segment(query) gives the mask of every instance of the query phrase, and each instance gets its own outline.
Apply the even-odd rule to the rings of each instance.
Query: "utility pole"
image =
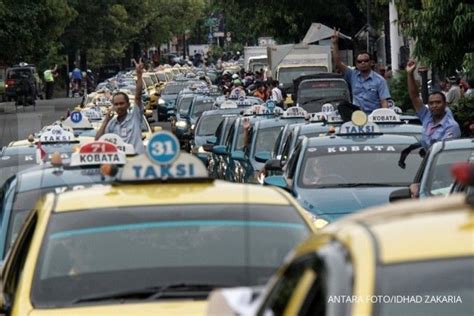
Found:
[[[370,8],[370,4],[371,4],[370,0],[367,0],[367,52],[372,53],[370,50],[370,35],[371,23]]]
[[[389,19],[390,27],[389,25],[390,31],[390,44],[391,58],[392,70],[394,73],[399,70],[399,65],[400,61],[399,57],[400,47],[401,47],[400,40],[398,24],[398,14],[396,6],[394,0],[391,0],[389,4]]]

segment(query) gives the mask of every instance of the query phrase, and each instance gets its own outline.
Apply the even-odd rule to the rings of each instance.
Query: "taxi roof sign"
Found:
[[[283,113],[282,118],[305,118],[307,114],[307,113],[303,108],[299,107],[290,107]]]
[[[92,129],[93,127],[89,120],[86,116],[80,115],[80,119],[81,120],[77,121],[77,115],[74,114],[82,114],[79,112],[72,112],[70,116],[65,120],[62,122],[64,126],[67,126],[72,128],[72,129],[76,128],[77,129]],[[75,120],[72,119],[75,118]]]
[[[206,168],[199,158],[187,153],[181,153],[180,150],[179,142],[175,135],[167,131],[163,131],[154,134],[151,138],[146,149],[146,153],[128,160],[121,173],[118,179],[121,181],[147,181],[154,180],[165,181],[171,179],[197,179],[208,178],[208,173]]]
[[[238,108],[238,104],[236,102],[229,100],[227,100],[223,102],[220,106],[221,109],[236,109]]]
[[[379,129],[378,125],[373,122],[369,122],[366,114],[362,111],[355,111],[352,115],[352,122],[347,122],[341,125],[338,135],[371,135],[380,133],[380,129]]]
[[[326,103],[322,105],[321,111],[324,113],[330,113],[335,112],[335,110],[334,106],[330,103]]]
[[[126,157],[124,152],[119,150],[115,145],[109,142],[103,141],[97,141],[88,143],[81,146],[78,152],[72,153],[70,166],[85,166],[105,164],[111,164],[122,165],[126,163]]]
[[[74,135],[72,132],[65,130],[62,126],[58,125],[53,125],[48,131],[48,129],[44,132],[41,133],[40,137],[40,141],[44,143],[51,143],[70,142],[76,140],[74,139]]]
[[[127,155],[135,155],[136,153],[134,148],[133,145],[124,142],[124,140],[119,136],[115,134],[111,133],[109,133],[102,135],[99,139],[99,141],[102,141],[111,143],[116,146],[119,150],[123,152]]]
[[[268,115],[273,113],[268,109],[268,108],[263,105],[260,104],[254,105],[244,111],[244,116],[259,115]]]
[[[81,112],[87,119],[92,120],[101,120],[103,117],[102,112],[93,108],[84,108],[86,109],[82,109]]]
[[[401,122],[400,116],[392,109],[385,108],[381,108],[373,111],[369,116],[369,121],[377,123],[397,123]]]
[[[328,120],[327,115],[325,112],[316,112],[311,114],[310,122],[324,122]]]

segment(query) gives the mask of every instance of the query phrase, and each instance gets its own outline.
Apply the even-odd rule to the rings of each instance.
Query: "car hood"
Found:
[[[96,316],[108,315],[121,316],[138,315],[142,316],[169,315],[187,315],[191,316],[196,315],[205,315],[207,308],[207,301],[205,300],[200,301],[186,300],[182,300],[171,302],[167,302],[162,300],[158,302],[128,304],[106,305],[84,306],[72,308],[49,309],[39,310],[35,310],[29,313],[30,316],[61,316],[65,315],[72,316],[79,316],[86,315],[91,316],[98,315]]]
[[[405,187],[386,186],[388,187],[368,187],[346,188],[334,188],[300,189],[298,193],[297,199],[304,208],[314,214],[319,216],[327,221],[331,222],[343,216],[353,213],[362,209],[378,205],[389,203],[389,196],[393,191]]]

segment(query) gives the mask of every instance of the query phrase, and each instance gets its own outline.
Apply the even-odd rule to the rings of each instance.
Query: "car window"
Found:
[[[374,304],[374,315],[381,315],[472,315],[473,308],[472,299],[474,297],[473,276],[474,257],[431,260],[387,265],[381,266],[377,272],[377,295],[384,297],[395,297],[399,296],[412,298],[416,302],[401,304],[396,302],[388,303]]]
[[[467,162],[470,158],[473,152],[473,149],[465,148],[467,149],[453,150],[448,150],[439,152],[434,158],[432,165],[430,166],[429,175],[427,183],[427,188],[430,195],[445,195],[449,194],[450,188],[453,182],[452,176],[451,175],[450,168],[454,163],[459,162]]]
[[[299,158],[301,154],[302,143],[298,144],[293,153],[290,157],[285,169],[285,174],[288,179],[293,179],[295,174]]]
[[[159,213],[156,206],[53,213],[43,240],[34,278],[31,299],[36,307],[68,306],[77,298],[109,292],[117,289],[146,288],[180,283],[193,284],[208,284],[216,286],[252,286],[265,284],[292,248],[306,238],[310,232],[302,217],[290,206],[266,205],[251,205],[214,204],[210,205],[181,205],[159,206]],[[75,282],[73,287],[64,287],[71,282]],[[192,292],[181,297],[192,297]],[[108,216],[113,211],[114,217]],[[94,284],[93,290],[89,284]]]
[[[413,176],[418,169],[422,159],[417,151],[413,151],[406,157],[403,167],[400,163],[400,159],[402,152],[409,144],[403,145],[395,144],[373,145],[356,145],[344,146],[325,146],[309,147],[305,152],[299,179],[298,185],[302,187],[326,187],[346,185],[376,185],[399,186],[407,186],[412,182]]]

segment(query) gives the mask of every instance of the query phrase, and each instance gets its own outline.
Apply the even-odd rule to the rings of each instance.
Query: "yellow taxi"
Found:
[[[187,153],[179,153],[179,141],[170,132],[161,132],[154,135],[149,143],[145,154],[129,159],[123,168],[118,171],[108,165],[102,167],[105,175],[116,179],[84,190],[48,194],[39,201],[28,217],[6,260],[3,272],[3,300],[0,304],[1,309],[11,315],[204,315],[207,308],[207,296],[212,289],[219,287],[261,285],[267,282],[290,250],[315,230],[312,219],[289,194],[277,188],[228,183],[209,179],[206,168],[199,159]]]
[[[336,221],[298,246],[273,278],[258,300],[252,303],[250,315],[473,315],[474,235],[474,208],[471,196],[461,194],[449,197],[434,198],[420,202],[402,202],[376,208]],[[210,300],[211,312],[216,313],[218,295],[213,293]]]
[[[417,201],[407,201],[370,209],[344,218],[329,225],[309,238],[295,249],[264,289],[240,288],[215,290],[210,295],[207,315],[416,315],[472,315],[474,306],[474,166],[468,163],[461,166],[452,167],[452,171],[457,183],[463,186],[466,193]]]

